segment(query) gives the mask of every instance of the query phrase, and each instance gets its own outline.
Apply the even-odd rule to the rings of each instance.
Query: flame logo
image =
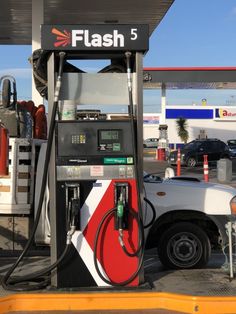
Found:
[[[55,47],[59,47],[60,46],[64,47],[70,44],[71,44],[71,33],[65,30],[62,32],[55,28],[52,28],[51,32],[53,32],[51,33],[57,36],[56,39],[57,40],[54,44]]]

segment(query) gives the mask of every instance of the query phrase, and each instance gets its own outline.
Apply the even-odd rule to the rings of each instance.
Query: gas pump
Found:
[[[141,114],[141,108],[140,92],[132,90],[131,75],[136,83],[142,77],[142,69],[140,59],[147,46],[148,32],[146,27],[137,26],[113,25],[101,26],[96,25],[96,34],[92,34],[91,27],[73,27],[68,31],[67,26],[59,27],[72,33],[72,45],[79,41],[80,47],[75,51],[65,51],[68,57],[81,58],[81,49],[83,49],[82,58],[88,59],[93,58],[96,50],[96,58],[110,58],[118,64],[126,64],[125,73],[101,73],[90,76],[86,73],[66,73],[62,78],[62,88],[59,100],[75,100],[75,105],[86,104],[91,104],[91,96],[87,93],[96,94],[100,89],[100,93],[95,102],[99,104],[107,103],[111,105],[124,102],[129,109],[129,114],[125,120],[93,120],[57,121],[55,131],[55,161],[51,162],[52,171],[55,175],[55,184],[51,181],[50,188],[50,203],[52,186],[55,192],[54,205],[51,210],[51,222],[56,222],[52,228],[55,232],[52,236],[53,246],[55,250],[52,254],[52,264],[58,259],[64,250],[66,234],[68,229],[67,224],[72,224],[71,220],[76,220],[75,231],[72,236],[72,245],[65,261],[61,263],[54,274],[53,281],[57,287],[113,286],[122,285],[138,286],[142,280],[143,230],[141,212],[141,205],[139,199],[141,178],[138,174],[139,165],[137,161],[138,136],[137,129],[142,127],[136,114]],[[132,99],[134,94],[137,98],[136,103],[136,112],[134,112]],[[48,34],[48,26],[43,26],[41,35]],[[112,90],[113,85],[118,88],[120,83],[124,87],[119,91]],[[113,45],[107,43],[107,37],[113,38]],[[97,45],[101,39],[103,44],[102,49]],[[46,50],[50,44],[47,35]],[[48,77],[55,75],[49,69]],[[51,27],[50,31],[55,33],[55,28]],[[105,92],[109,84],[109,93]],[[132,48],[132,52],[126,52]]]
[[[49,170],[50,215],[51,233],[51,266],[46,270],[52,272],[51,285],[57,288],[121,286],[139,286],[143,280],[143,267],[144,239],[142,220],[142,128],[143,115],[142,108],[142,55],[148,48],[148,25],[66,25],[58,26],[42,25],[42,48],[52,52],[47,62],[48,90],[48,107],[50,124],[48,146],[45,163],[49,161],[48,154],[49,148],[51,152]],[[60,116],[54,121],[56,110],[58,113],[58,102],[69,101],[74,103],[76,109],[83,105],[105,105],[127,105],[128,113],[126,117],[94,119],[79,119],[79,115],[73,120],[60,120]],[[55,83],[56,66],[59,58],[67,61],[71,59],[110,59],[112,64],[119,68],[119,73],[114,73],[114,67],[96,74],[82,73],[82,71],[62,73],[62,62],[60,62],[59,74]],[[46,272],[40,271],[37,276]]]

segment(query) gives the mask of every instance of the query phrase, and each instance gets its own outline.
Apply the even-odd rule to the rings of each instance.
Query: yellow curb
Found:
[[[184,313],[211,314],[228,314],[236,313],[236,297],[222,297],[189,296],[166,293],[150,292],[138,292],[134,293],[128,292],[106,292],[72,293],[58,293],[22,294],[15,294],[0,298],[0,314],[4,314],[12,312],[21,311],[29,312],[34,311],[72,311],[93,310],[97,311],[114,310],[151,310],[158,309],[174,311],[178,311]]]

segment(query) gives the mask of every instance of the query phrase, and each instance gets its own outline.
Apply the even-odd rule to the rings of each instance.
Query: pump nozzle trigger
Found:
[[[69,244],[71,243],[71,240],[72,236],[76,230],[77,229],[79,228],[80,219],[79,218],[80,203],[79,199],[71,199],[70,206],[70,222],[69,224],[70,228],[67,233],[67,239],[66,243]]]
[[[78,199],[72,199],[71,202],[71,226],[73,226],[78,227],[79,221],[79,216],[80,204],[80,200]]]

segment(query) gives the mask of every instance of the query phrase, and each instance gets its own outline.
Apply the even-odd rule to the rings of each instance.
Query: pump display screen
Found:
[[[105,130],[101,130],[101,140],[119,140],[119,132],[116,130],[108,130],[110,131]]]
[[[117,152],[121,151],[122,149],[122,134],[123,134],[122,130],[107,129],[105,130],[98,130],[98,150],[102,151]]]

